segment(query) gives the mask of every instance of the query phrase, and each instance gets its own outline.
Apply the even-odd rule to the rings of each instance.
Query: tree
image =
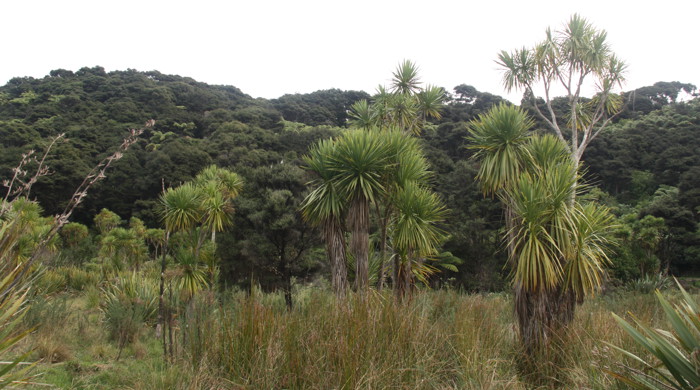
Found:
[[[446,98],[445,91],[439,87],[428,85],[422,88],[416,64],[408,60],[404,60],[393,73],[390,90],[380,85],[371,105],[364,99],[356,102],[351,106],[350,115],[352,126],[360,128],[367,128],[374,126],[385,128],[393,127],[402,129],[406,134],[420,135],[429,119],[440,119],[443,105]]]
[[[165,242],[161,257],[161,270],[159,294],[159,321],[163,327],[163,340],[164,356],[167,356],[167,345],[165,342],[165,304],[164,300],[165,288],[166,256],[170,239],[172,233],[180,231],[188,231],[194,229],[197,223],[202,219],[200,211],[202,196],[201,192],[191,183],[186,183],[176,188],[171,188],[165,191],[161,196],[161,214],[163,222],[165,226]],[[190,283],[184,282],[184,284],[192,288],[199,287],[199,283]],[[185,267],[189,265],[187,261],[191,258],[189,256],[184,258]],[[194,277],[194,281],[202,282],[202,278]],[[185,273],[185,276],[192,276],[192,273]],[[184,256],[180,256],[181,261]]]
[[[560,143],[552,137],[533,138],[530,154],[535,157],[526,171],[518,178],[506,200],[512,202],[516,222],[512,234],[514,240],[513,277],[516,292],[515,302],[522,342],[526,350],[531,353],[548,344],[553,332],[566,326],[573,318],[575,305],[582,303],[585,297],[595,293],[601,286],[609,260],[606,253],[613,219],[606,209],[593,203],[569,202],[574,195],[577,178],[576,167]],[[538,142],[541,150],[547,151],[537,159]],[[547,143],[558,146],[541,147]]]
[[[326,254],[331,266],[331,284],[336,297],[341,299],[345,297],[348,286],[347,274],[346,243],[343,222],[346,212],[346,205],[333,180],[335,173],[331,168],[330,158],[334,152],[335,142],[331,140],[321,140],[316,145],[312,146],[304,160],[309,170],[316,174],[317,178],[310,184],[316,187],[307,196],[301,206],[302,213],[305,219],[314,225],[320,225],[326,248]]]
[[[60,232],[59,232],[65,246],[72,248],[76,247],[84,240],[89,236],[88,229],[85,225],[75,222],[71,222],[66,224]]]
[[[95,225],[100,233],[100,234],[104,235],[121,224],[121,219],[119,215],[105,208],[103,208],[99,213],[95,215],[94,220]]]
[[[673,82],[657,82],[653,84],[655,85],[638,88],[626,94],[629,98],[625,108],[631,112],[640,112],[647,114],[653,110],[659,109],[670,104],[676,103],[679,95],[682,92],[688,95],[696,97],[697,95],[695,85],[687,83],[682,83],[675,81]]]
[[[456,122],[461,120],[466,121],[473,119],[477,116],[486,112],[493,106],[504,101],[502,97],[485,92],[479,91],[471,85],[461,84],[453,88],[454,93],[445,109],[444,116],[450,119],[450,121]]]
[[[195,183],[203,192],[202,206],[203,218],[202,223],[204,228],[211,233],[211,241],[215,242],[217,232],[222,230],[231,224],[231,215],[233,211],[233,206],[231,202],[240,192],[243,186],[243,182],[239,175],[228,170],[211,165],[200,172],[195,178]]]
[[[426,189],[430,178],[429,164],[417,139],[395,128],[384,128],[382,134],[388,149],[389,158],[382,180],[385,184],[386,190],[378,200],[376,210],[379,227],[379,236],[380,266],[377,286],[380,290],[384,285],[387,272],[387,260],[389,253],[388,243],[389,237],[389,230],[396,227],[392,220],[400,209],[396,203],[403,197],[403,201],[410,201],[412,195],[418,196],[423,195],[422,191],[406,191],[407,187]],[[402,264],[400,256],[395,254],[394,259],[393,281],[395,289],[400,287],[399,272]],[[437,221],[425,222],[432,227]],[[397,295],[402,296],[397,289]],[[418,263],[407,263],[409,265]]]
[[[344,198],[349,202],[347,209],[347,221],[351,232],[350,243],[350,250],[354,258],[356,265],[355,286],[358,291],[364,292],[368,289],[369,273],[369,241],[370,219],[370,204],[375,202],[381,196],[385,189],[382,179],[389,157],[387,146],[383,141],[381,134],[378,130],[350,130],[337,140],[333,154],[330,159],[330,169],[333,173],[335,185]]]
[[[578,166],[586,148],[605,128],[612,119],[622,108],[622,98],[612,91],[623,82],[626,68],[625,63],[617,58],[606,41],[607,33],[594,27],[585,19],[575,13],[562,30],[553,31],[546,29],[546,39],[530,49],[524,48],[509,53],[503,50],[499,55],[497,62],[504,70],[503,82],[507,91],[524,89],[524,100],[528,100],[537,114],[555,133],[565,143],[573,161]],[[562,87],[566,93],[567,105],[564,118],[558,118],[559,114],[553,105],[554,99],[553,94],[557,86]],[[544,95],[544,109],[537,100],[536,89],[540,84]],[[587,100],[581,95],[590,87],[595,87],[595,95]]]
[[[145,231],[144,238],[147,243],[153,248],[153,259],[155,260],[158,258],[159,252],[164,247],[165,243],[165,232],[163,229],[155,228],[150,228]]]
[[[201,265],[204,260],[211,260],[210,253],[215,252],[210,247],[215,245],[215,233],[231,225],[232,200],[240,192],[243,183],[236,173],[214,166],[210,166],[201,171],[192,181],[175,188],[170,188],[161,195],[161,214],[166,233],[161,258],[161,275],[159,293],[159,322],[165,326],[165,304],[164,300],[165,286],[166,256],[171,233],[182,232],[190,238],[188,247],[176,249],[175,255],[180,267],[180,284],[181,290],[187,299],[191,298],[195,293],[207,285],[214,286],[216,271],[210,268],[208,281]],[[167,356],[167,345],[165,341],[165,332],[163,329],[163,340],[164,356]],[[207,235],[211,235],[211,245],[203,248]]]
[[[302,202],[307,194],[306,177],[305,172],[294,162],[285,161],[274,165],[240,170],[246,179],[246,191],[237,199],[236,232],[226,235],[221,248],[225,276],[227,281],[237,281],[246,288],[259,283],[264,289],[278,289],[282,291],[288,308],[292,308],[293,303],[292,288],[293,278],[306,279],[308,275],[319,268],[320,259],[311,252],[319,243],[317,231],[304,221],[299,210]]]
[[[553,136],[528,137],[526,132],[532,123],[521,109],[500,105],[471,124],[471,139],[477,152],[474,157],[482,160],[478,177],[487,193],[496,193],[504,204],[507,226],[506,239],[510,260],[511,276],[515,292],[515,310],[518,321],[520,337],[526,352],[531,355],[548,345],[554,331],[568,324],[573,317],[575,303],[581,303],[586,295],[594,293],[601,285],[604,274],[604,266],[609,262],[606,253],[612,218],[606,209],[591,203],[572,202],[578,178],[577,165],[571,158],[562,142]]]
[[[312,126],[327,125],[346,127],[347,123],[348,115],[348,110],[353,103],[361,99],[369,99],[369,94],[359,91],[343,91],[336,89],[321,90],[306,94],[288,94],[271,101],[272,105],[281,112],[285,120],[302,123]]]
[[[423,260],[438,254],[438,246],[447,236],[446,232],[439,228],[438,224],[443,222],[446,216],[445,206],[435,193],[415,182],[410,182],[399,190],[395,197],[394,204],[397,210],[392,225],[392,242],[396,253],[397,263],[394,284],[397,297],[402,298],[408,294],[413,285],[414,274],[423,282],[427,284],[427,277],[437,270],[427,265]]]
[[[183,252],[179,258],[183,260],[186,269],[191,270],[200,258],[200,253],[206,237],[210,235],[212,243],[215,243],[216,233],[231,225],[232,221],[233,206],[232,201],[239,193],[243,183],[241,179],[236,173],[214,166],[209,166],[200,172],[193,181],[184,184],[176,188],[168,189],[162,196],[162,216],[167,233],[178,231],[185,231],[192,235],[191,250],[193,256],[185,256]],[[200,282],[206,282],[206,279],[200,278],[196,272],[185,272],[182,277],[193,277],[192,281],[183,282],[188,286],[195,286]],[[208,281],[213,284],[213,273]]]
[[[139,237],[137,233],[134,229],[127,229],[120,227],[115,227],[106,234],[102,236],[100,242],[101,246],[99,252],[102,257],[110,259],[113,265],[117,270],[121,270],[125,265],[133,266],[138,270],[140,266],[141,260],[147,257],[147,248],[142,237]]]
[[[476,178],[480,183],[484,194],[488,194],[507,197],[508,190],[512,187],[524,169],[524,165],[527,158],[527,143],[529,139],[529,132],[534,125],[533,121],[521,110],[502,103],[492,108],[488,113],[478,117],[478,119],[471,122],[469,139],[472,144],[467,147],[476,151],[472,158],[480,160],[480,166]],[[503,201],[506,225],[506,230],[510,236],[507,241],[509,254],[511,258],[515,255],[513,246],[514,240],[513,234],[514,218],[511,202]]]
[[[374,128],[393,135],[387,137],[388,145],[393,149],[389,152],[393,159],[388,165],[383,180],[387,189],[375,204],[379,215],[380,233],[380,271],[378,281],[378,289],[384,286],[387,265],[387,230],[394,211],[392,203],[396,190],[412,180],[425,180],[428,176],[428,165],[421,149],[408,138],[412,135],[420,135],[431,119],[441,119],[446,92],[441,88],[429,85],[422,87],[416,64],[406,59],[393,72],[390,89],[380,86],[371,105],[365,100],[356,102],[351,108],[352,125],[367,130]],[[399,265],[397,256],[394,266],[394,280],[396,288]]]

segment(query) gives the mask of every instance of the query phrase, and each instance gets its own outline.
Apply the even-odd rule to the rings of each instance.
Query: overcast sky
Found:
[[[397,64],[404,59],[414,60],[420,67],[422,80],[449,89],[463,83],[519,102],[519,94],[505,94],[501,84],[501,74],[494,60],[499,51],[532,45],[543,39],[546,27],[558,28],[574,13],[579,13],[599,28],[607,30],[609,42],[616,53],[629,64],[626,91],[659,81],[681,81],[700,85],[700,33],[697,22],[700,5],[698,1],[629,1],[607,0],[558,1],[380,0],[335,1],[331,0],[233,0],[229,1],[77,0],[3,0],[0,7],[3,54],[0,66],[0,85],[17,76],[44,77],[50,70],[61,68],[74,71],[85,66],[102,66],[108,71],[131,68],[143,71],[152,70],[189,77],[211,84],[234,85],[253,97],[275,98],[287,93],[305,93],[332,88],[373,92],[378,84],[386,84]]]

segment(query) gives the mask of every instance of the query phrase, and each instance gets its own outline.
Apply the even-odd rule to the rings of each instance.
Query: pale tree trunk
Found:
[[[511,206],[504,202],[505,207],[504,211],[506,227],[506,231],[508,255],[509,261],[516,262],[517,260],[515,257],[515,243],[516,235],[514,230],[515,224],[515,214]]]

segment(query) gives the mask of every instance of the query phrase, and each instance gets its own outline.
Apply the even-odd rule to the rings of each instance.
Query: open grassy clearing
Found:
[[[611,312],[624,316],[629,309],[643,322],[657,326],[665,326],[661,309],[652,294],[613,293],[590,300],[577,310],[576,318],[565,338],[554,341],[546,355],[533,362],[524,361],[518,350],[511,298],[506,294],[469,295],[451,291],[420,291],[408,303],[398,304],[390,293],[371,292],[366,301],[354,296],[340,304],[325,288],[303,287],[295,290],[296,306],[288,312],[282,294],[231,292],[216,296],[205,291],[186,304],[174,322],[172,337],[174,348],[172,362],[165,364],[161,342],[152,323],[140,323],[120,355],[119,340],[110,339],[109,323],[101,306],[103,294],[96,286],[85,286],[82,291],[66,290],[35,298],[26,318],[26,325],[38,327],[19,349],[34,348],[33,358],[42,359],[35,382],[59,388],[92,389],[130,388],[135,389],[189,388],[274,389],[386,388],[459,389],[589,388],[594,389],[624,388],[602,370],[626,361],[621,355],[607,347],[605,341],[648,357],[613,320]]]

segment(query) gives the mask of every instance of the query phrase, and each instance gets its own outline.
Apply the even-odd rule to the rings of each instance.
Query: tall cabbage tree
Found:
[[[397,210],[392,221],[392,241],[397,261],[395,280],[395,291],[398,298],[403,298],[411,291],[414,277],[427,284],[427,277],[436,270],[425,263],[425,259],[434,256],[438,253],[438,246],[448,236],[439,226],[446,218],[446,208],[437,195],[430,190],[414,182],[410,182],[399,190],[394,198],[394,204]]]
[[[232,200],[242,191],[243,181],[239,175],[231,171],[212,165],[202,170],[195,178],[194,185],[201,189],[204,194],[202,200],[203,226],[205,230],[211,233],[211,242],[215,241],[216,233],[231,225],[233,209]]]
[[[322,140],[311,148],[304,160],[309,170],[315,173],[317,177],[310,183],[316,188],[307,195],[302,205],[302,214],[306,220],[315,225],[320,225],[326,247],[326,252],[331,268],[331,284],[336,296],[341,299],[345,297],[348,286],[346,250],[346,245],[343,221],[347,211],[345,200],[339,192],[334,181],[336,171],[332,170],[330,161],[335,149],[335,140]]]
[[[190,235],[204,219],[202,203],[204,198],[204,194],[199,187],[195,186],[191,181],[178,187],[168,189],[161,195],[162,217],[166,233],[165,247],[162,252],[160,291],[160,310],[161,320],[163,320],[164,306],[164,292],[166,264],[166,255],[171,234],[175,232],[185,232]],[[190,286],[189,291],[200,290],[206,282],[206,278],[201,278],[198,273],[181,272],[179,284],[183,286]],[[183,270],[192,269],[191,265],[196,264],[197,256],[193,253],[199,250],[191,247],[191,256],[182,254],[187,251],[181,248],[178,258]],[[195,247],[199,246],[201,234],[196,239]],[[196,259],[193,263],[190,258]],[[204,230],[200,228],[200,233]]]
[[[503,68],[503,83],[507,92],[520,89],[524,91],[524,98],[529,100],[536,113],[555,133],[564,142],[573,161],[578,165],[586,148],[604,129],[608,124],[622,109],[622,97],[613,91],[625,81],[626,65],[612,51],[607,40],[607,32],[597,29],[581,15],[574,14],[560,30],[552,31],[547,28],[544,40],[531,48],[523,48],[510,52],[502,51],[498,56],[497,62]],[[564,91],[568,104],[566,112],[558,112],[553,105],[554,95],[560,91]],[[594,95],[587,99],[582,95],[592,88]],[[537,92],[541,92],[545,108],[539,104]]]
[[[371,104],[364,100],[359,101],[352,105],[350,112],[351,124],[356,127],[367,129],[373,126],[384,128],[400,128],[405,134],[419,135],[423,130],[429,119],[440,119],[445,99],[445,93],[443,89],[429,84],[424,86],[419,76],[419,68],[414,62],[406,60],[399,64],[393,74],[389,89],[380,85]]]
[[[394,128],[382,130],[382,135],[388,148],[389,161],[384,172],[383,180],[386,189],[376,206],[376,210],[379,227],[379,253],[380,263],[378,285],[379,290],[383,287],[387,273],[389,252],[388,243],[389,236],[388,232],[394,216],[397,211],[396,203],[400,194],[407,195],[403,191],[408,185],[426,186],[431,175],[428,162],[417,139],[404,133],[400,129]],[[393,275],[394,287],[398,287],[400,260],[399,256],[394,256],[394,262]]]
[[[369,276],[369,241],[370,219],[370,204],[375,202],[385,191],[385,187],[382,178],[389,159],[388,149],[379,131],[351,130],[342,135],[337,141],[334,152],[329,159],[329,168],[333,174],[333,180],[335,187],[349,203],[347,207],[347,223],[351,233],[349,247],[356,263],[355,286],[358,291],[363,292],[368,288]]]
[[[601,286],[608,261],[606,253],[612,218],[607,210],[597,205],[574,202],[578,179],[577,164],[570,157],[565,145],[553,136],[528,136],[531,122],[523,111],[518,108],[500,105],[471,124],[471,147],[477,150],[475,158],[480,159],[481,165],[478,176],[486,193],[496,193],[506,209],[507,225],[506,241],[508,246],[511,275],[515,293],[515,306],[521,340],[526,350],[531,353],[547,345],[553,331],[566,325],[573,317],[575,302],[582,302],[585,296],[593,293]]]
[[[167,233],[182,231],[192,233],[195,238],[192,249],[195,260],[199,258],[200,252],[206,236],[210,235],[213,243],[217,232],[221,231],[231,225],[232,221],[233,206],[232,202],[242,188],[242,181],[236,173],[214,166],[210,166],[201,171],[192,182],[186,183],[178,187],[169,189],[161,196],[162,212],[162,217]],[[194,278],[198,281],[206,280],[201,278]],[[185,283],[192,286],[194,281]],[[193,273],[184,273],[185,277]],[[188,265],[192,261],[187,261]]]
[[[203,272],[201,251],[206,235],[210,233],[213,244],[216,233],[231,225],[232,201],[242,188],[242,181],[237,174],[211,165],[198,174],[193,181],[185,183],[178,187],[166,190],[161,196],[161,215],[165,228],[165,244],[162,251],[159,308],[159,321],[163,327],[165,323],[165,305],[164,300],[167,245],[172,232],[183,232],[193,238],[192,248],[182,248],[175,254],[180,267],[178,284],[183,292],[185,298],[190,298],[196,291],[214,283],[214,269],[210,271],[209,282]],[[164,356],[167,356],[167,345],[163,339]]]

